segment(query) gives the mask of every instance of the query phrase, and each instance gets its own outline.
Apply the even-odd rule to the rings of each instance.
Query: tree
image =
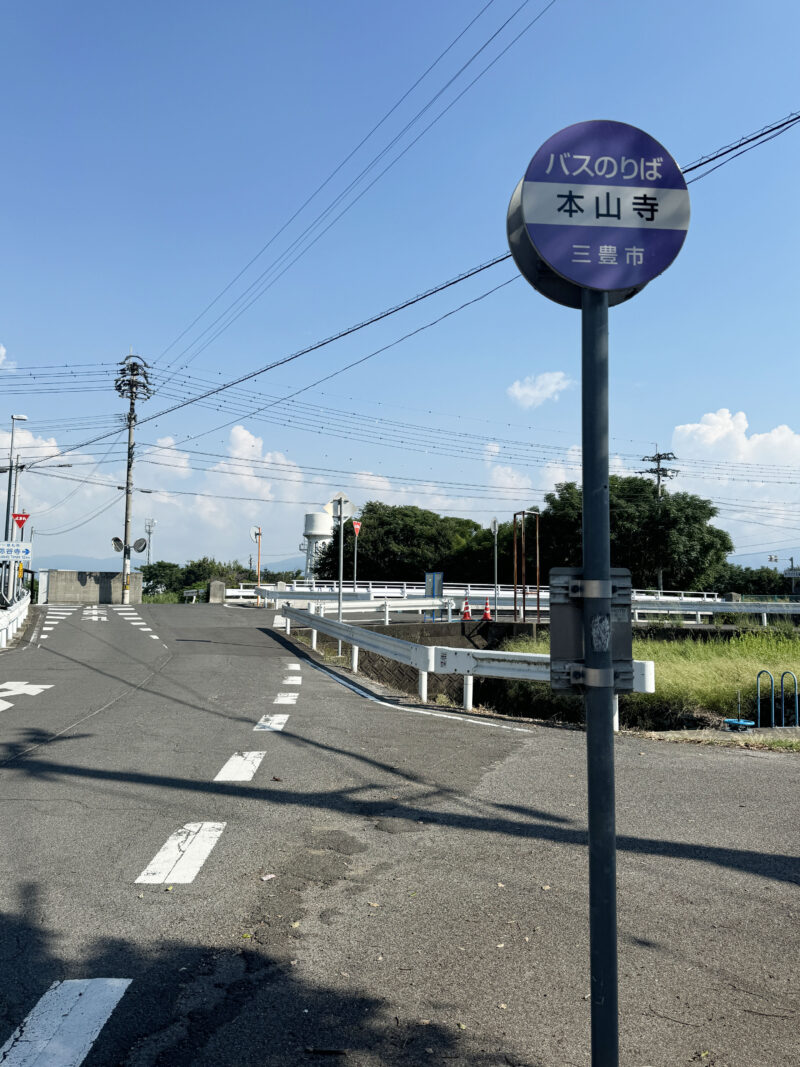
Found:
[[[139,569],[143,577],[143,592],[148,595],[152,595],[164,592],[178,592],[184,587],[183,576],[183,568],[178,564],[165,561],[159,561],[155,563],[142,565]]]
[[[712,502],[688,493],[666,493],[659,499],[655,485],[648,478],[611,476],[609,484],[612,566],[630,568],[634,586],[646,588],[656,586],[659,567],[663,570],[664,585],[674,588],[701,587],[712,583],[733,547],[729,534],[709,524],[717,512]],[[582,491],[575,482],[558,485],[556,491],[545,495],[546,506],[541,515],[540,533],[542,570],[545,575],[552,566],[581,566]]]
[[[372,501],[363,506],[360,516],[362,523],[358,547],[358,577],[363,580],[420,581],[426,571],[450,571],[461,553],[467,553],[477,535],[486,532],[473,520],[441,516],[433,512],[413,506],[392,506]],[[320,578],[338,578],[339,536],[337,527],[332,541],[318,555],[315,571]],[[344,555],[345,577],[352,580],[354,535],[351,521],[344,522]]]

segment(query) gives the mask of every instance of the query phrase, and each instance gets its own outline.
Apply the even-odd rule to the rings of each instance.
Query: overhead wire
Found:
[[[530,30],[558,0],[549,0],[541,10],[488,65],[484,67],[430,123],[382,170],[321,230],[270,280],[268,277],[312,230],[327,217],[397,142],[427,111],[450,85],[456,80],[531,0],[524,0],[519,6],[492,35],[467,61],[435,96],[425,105],[403,129],[361,172],[335,199],[266,270],[261,273],[233,303],[188,346],[172,360],[170,365],[187,352],[228,314],[228,320],[192,354],[186,365],[196,358],[243,314],[281,277],[371,189],[488,71],[515,44]],[[236,310],[236,305],[246,298],[248,302]],[[259,284],[254,296],[247,297]]]
[[[286,221],[231,280],[176,338],[167,346],[153,362],[153,367],[190,331],[221,298],[272,245],[313,200],[329,185],[332,180],[385,123],[444,58],[496,0],[488,0],[463,29],[399,98],[395,103],[303,202]]]

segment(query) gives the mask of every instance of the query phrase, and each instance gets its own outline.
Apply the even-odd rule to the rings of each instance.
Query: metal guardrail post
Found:
[[[472,710],[473,706],[473,691],[474,679],[473,675],[465,674],[463,680],[463,706],[464,710]]]
[[[389,625],[390,620],[389,617],[389,604],[388,599],[384,601],[384,625]]]
[[[418,693],[420,701],[427,704],[428,698],[428,672],[426,671],[420,670],[418,674]]]
[[[358,668],[359,648],[355,645],[351,645],[351,669],[354,674],[358,674]]]

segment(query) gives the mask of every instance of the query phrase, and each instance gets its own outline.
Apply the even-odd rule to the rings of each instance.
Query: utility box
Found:
[[[585,661],[584,646],[583,602],[584,596],[583,573],[581,568],[553,568],[549,573],[550,635],[550,666],[551,688],[555,690],[582,690],[582,674]],[[631,604],[632,592],[631,574],[626,568],[611,568],[610,639],[613,663],[615,692],[631,692],[634,687]]]

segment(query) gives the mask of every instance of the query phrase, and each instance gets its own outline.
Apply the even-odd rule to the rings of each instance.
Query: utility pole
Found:
[[[151,565],[151,547],[152,537],[157,520],[153,518],[149,518],[145,520],[145,532],[147,536],[147,565]]]
[[[133,484],[134,444],[134,429],[136,421],[136,403],[138,399],[147,400],[153,393],[147,371],[148,364],[138,356],[131,353],[120,363],[120,371],[115,382],[115,388],[120,396],[129,400],[128,425],[128,440],[125,509],[122,585],[122,604],[130,604],[131,511]]]
[[[680,472],[677,468],[662,467],[663,462],[675,461],[677,458],[673,452],[659,452],[657,443],[654,455],[642,457],[643,461],[656,464],[655,466],[644,470],[637,471],[638,474],[649,474],[656,477],[657,493],[659,504],[659,542],[661,538],[661,515],[662,481],[677,477]],[[657,582],[659,592],[663,592],[663,570],[660,564],[661,545],[659,543],[659,564],[657,570]]]

